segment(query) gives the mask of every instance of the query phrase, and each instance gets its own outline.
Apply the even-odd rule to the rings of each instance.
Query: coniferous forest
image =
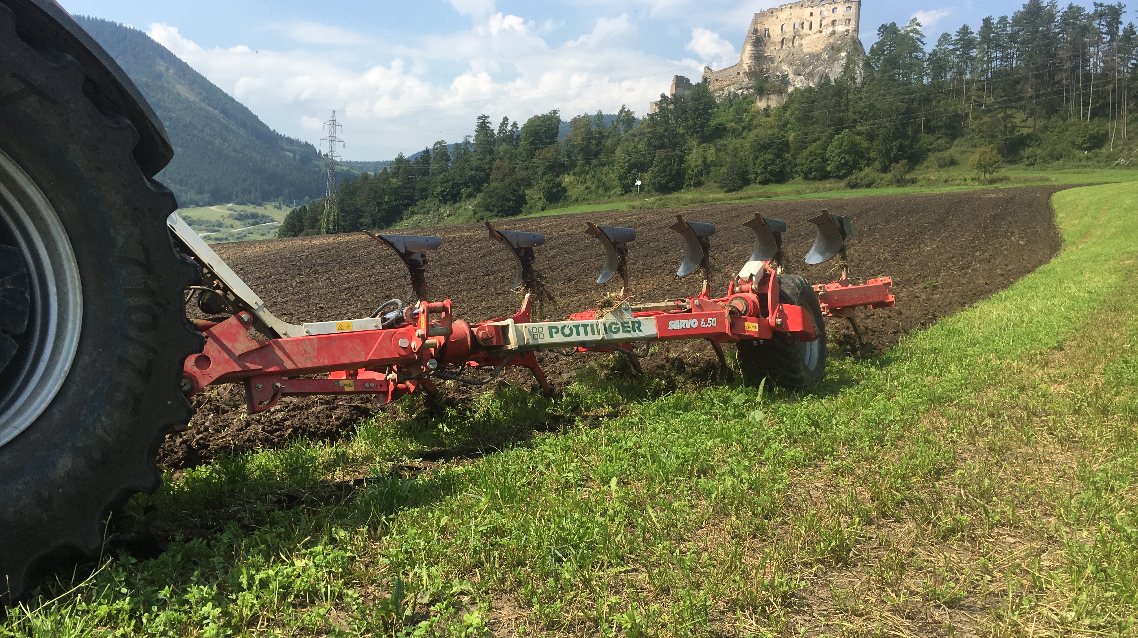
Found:
[[[657,111],[638,121],[626,107],[606,125],[602,115],[573,117],[568,135],[558,139],[559,112],[535,116],[520,126],[504,118],[496,127],[486,114],[478,117],[473,135],[451,149],[443,140],[411,159],[400,156],[388,169],[344,182],[334,203],[336,217],[326,230],[343,232],[390,226],[410,216],[442,210],[466,211],[466,219],[511,216],[559,205],[615,197],[635,191],[638,179],[649,192],[669,193],[711,184],[729,192],[751,185],[838,178],[852,188],[901,183],[916,165],[951,166],[964,150],[978,172],[987,175],[1005,162],[1034,166],[1128,163],[1134,147],[1128,135],[1129,99],[1138,89],[1133,79],[1138,56],[1138,32],[1132,22],[1124,24],[1125,5],[1094,3],[1094,9],[1030,0],[1011,16],[987,17],[977,29],[964,25],[928,46],[918,23],[881,25],[868,52],[852,56],[840,77],[790,92],[783,107],[757,108],[756,97],[787,90],[780,78],[759,78],[752,92],[715,98],[702,83],[683,101],[662,96]],[[280,230],[281,237],[320,232],[324,201],[292,210]]]

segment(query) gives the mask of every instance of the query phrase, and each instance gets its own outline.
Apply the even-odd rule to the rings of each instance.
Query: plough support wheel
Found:
[[[827,358],[826,324],[815,291],[808,281],[801,276],[781,273],[778,277],[780,303],[797,305],[805,308],[814,324],[816,336],[813,340],[803,341],[792,335],[777,332],[771,338],[764,341],[747,340],[738,342],[738,359],[745,384],[757,387],[765,377],[779,386],[791,389],[807,389],[824,380]]]

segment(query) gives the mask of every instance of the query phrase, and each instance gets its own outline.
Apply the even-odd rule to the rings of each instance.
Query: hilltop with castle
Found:
[[[864,52],[859,39],[860,1],[807,0],[787,4],[754,14],[745,37],[738,64],[716,71],[705,65],[702,80],[717,97],[732,92],[750,92],[758,78],[785,78],[790,89],[817,85],[824,76],[838,78],[851,54],[858,55]],[[693,84],[684,76],[675,76],[669,95],[685,97]],[[779,95],[763,97],[778,102]]]

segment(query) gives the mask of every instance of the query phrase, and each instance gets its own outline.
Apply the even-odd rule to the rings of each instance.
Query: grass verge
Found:
[[[0,624],[0,635],[167,634],[504,635],[1067,634],[1132,634],[1138,620],[1138,256],[1130,225],[1138,184],[1116,184],[1063,191],[1053,199],[1065,246],[1054,260],[1003,292],[918,334],[872,361],[836,357],[826,382],[810,394],[651,379],[638,382],[604,364],[584,369],[558,400],[546,400],[520,388],[502,388],[463,407],[426,412],[409,403],[402,418],[376,417],[340,444],[297,443],[288,449],[230,457],[169,479],[158,495],[136,498],[121,516],[108,554],[85,572],[60,573]],[[137,547],[149,537],[169,541],[160,553]]]
[[[1011,188],[1035,185],[1079,185],[1138,181],[1138,171],[1125,168],[1038,169],[1023,167],[1012,167],[1002,172],[990,182],[980,183],[971,170],[959,166],[947,169],[915,171],[908,176],[907,185],[852,189],[842,180],[809,181],[798,179],[783,184],[753,185],[736,192],[725,192],[713,186],[666,195],[653,194],[629,199],[616,199],[551,208],[537,213],[520,216],[524,218],[635,209],[661,209],[713,204],[743,203],[770,200],[821,199],[972,190],[998,188]],[[448,223],[467,223],[471,219],[459,216]]]

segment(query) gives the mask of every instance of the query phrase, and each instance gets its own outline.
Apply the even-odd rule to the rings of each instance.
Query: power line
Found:
[[[328,142],[327,162],[328,170],[325,204],[325,209],[321,219],[321,234],[331,234],[340,232],[340,222],[338,210],[335,204],[336,182],[335,174],[337,162],[340,158],[337,153],[337,145],[344,146],[344,142],[338,135],[343,126],[337,123],[336,113],[333,109],[330,120],[324,123],[328,134],[321,140]]]

